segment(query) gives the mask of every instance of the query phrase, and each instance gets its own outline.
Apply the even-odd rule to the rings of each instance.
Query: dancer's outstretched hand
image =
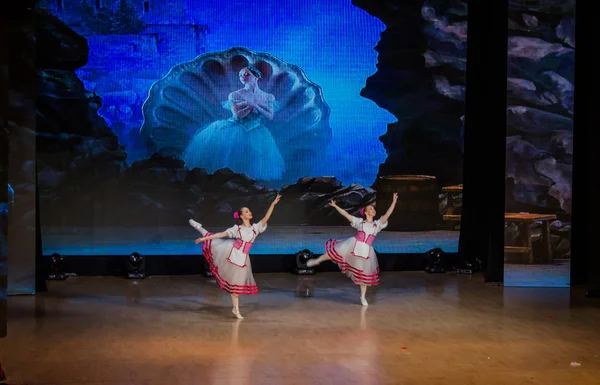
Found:
[[[198,244],[203,242],[207,240],[206,239],[205,237],[200,237],[202,238],[199,238],[195,240],[195,244]]]
[[[277,204],[280,200],[281,199],[281,195],[279,194],[278,193],[276,197],[272,203],[273,206]]]
[[[398,198],[398,193],[394,193],[393,196],[393,202],[396,202]]]
[[[332,207],[336,207],[337,205],[335,200],[331,200],[328,204]]]

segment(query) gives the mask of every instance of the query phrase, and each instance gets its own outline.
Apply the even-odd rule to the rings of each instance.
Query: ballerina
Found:
[[[195,134],[183,155],[182,159],[188,169],[202,168],[211,173],[223,168],[228,168],[237,173],[242,173],[253,179],[263,181],[276,181],[281,180],[285,169],[284,161],[270,130],[262,123],[274,120],[276,102],[274,96],[260,89],[257,81],[263,76],[258,69],[248,66],[240,70],[238,76],[244,87],[229,94],[225,107],[231,110],[232,117],[226,120],[218,120],[201,129]]]
[[[376,213],[374,205],[370,204],[363,208],[360,212],[364,219],[353,216],[341,208],[333,200],[328,204],[335,209],[350,222],[351,226],[358,230],[356,236],[340,241],[331,238],[326,244],[326,252],[319,257],[307,261],[307,266],[312,267],[330,259],[340,267],[341,271],[351,278],[354,283],[360,286],[361,295],[360,300],[363,306],[369,306],[366,297],[367,286],[379,285],[379,267],[377,257],[372,245],[376,235],[388,225],[388,220],[392,213],[397,202],[398,194],[394,192],[392,203],[384,215],[379,220],[374,220]]]
[[[250,250],[257,236],[267,229],[267,223],[273,213],[275,206],[281,199],[281,195],[278,194],[270,206],[263,219],[256,223],[250,224],[253,216],[251,211],[247,207],[243,207],[234,213],[234,217],[242,222],[222,232],[212,234],[202,227],[200,223],[190,219],[189,224],[201,233],[202,237],[195,240],[196,244],[202,243],[203,254],[208,263],[210,270],[216,279],[220,287],[231,295],[233,307],[232,312],[238,319],[243,319],[239,309],[239,295],[249,295],[258,294],[258,289],[252,271],[249,255]],[[225,240],[220,238],[231,238]]]

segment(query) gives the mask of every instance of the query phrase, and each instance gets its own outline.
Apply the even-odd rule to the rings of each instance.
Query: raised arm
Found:
[[[263,227],[267,225],[267,223],[271,216],[274,210],[276,204],[280,201],[281,197],[282,196],[278,194],[275,199],[270,206],[267,212],[263,218],[260,222]]]
[[[392,202],[390,206],[386,212],[380,219],[380,221],[381,225],[385,225],[388,221],[389,218],[393,212],[395,208],[397,202],[398,194],[394,192]]]
[[[251,112],[253,107],[249,105],[247,101],[241,99],[239,95],[234,92],[230,93],[228,98],[231,108],[233,114],[236,119],[241,119],[247,116]]]
[[[198,244],[208,240],[216,239],[220,238],[224,238],[229,236],[227,232],[219,232],[221,233],[216,233],[211,235],[207,237],[202,237],[195,240],[195,243]]]
[[[338,206],[334,200],[333,200],[329,202],[329,204],[330,206],[335,208],[339,214],[340,213],[343,216],[350,222],[352,223],[353,217],[347,212],[343,209]]]

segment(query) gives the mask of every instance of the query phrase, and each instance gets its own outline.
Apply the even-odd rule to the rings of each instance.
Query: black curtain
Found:
[[[598,92],[600,81],[593,57],[600,38],[600,34],[595,26],[595,14],[592,8],[592,0],[576,0],[576,37],[575,66],[574,150],[573,167],[571,274],[571,285],[588,284],[588,297],[600,297],[600,252],[597,239],[600,232],[600,181],[597,177],[600,173],[600,117],[598,110],[600,99]]]
[[[35,217],[36,225],[35,229],[36,233],[36,255],[35,264],[36,262],[35,271],[35,292],[43,292],[47,291],[48,263],[43,254],[41,228],[40,217],[39,194],[37,186],[37,161],[36,163],[36,198],[35,207],[36,213]]]
[[[8,203],[8,151],[7,110],[9,95],[7,73],[8,59],[7,20],[0,5],[0,203]],[[8,219],[6,214],[0,212],[0,338],[5,337],[7,332],[7,315],[6,310],[7,282],[7,257],[6,252],[7,244],[7,231]],[[0,380],[4,379],[2,368],[0,362]]]
[[[466,84],[466,108],[464,142],[463,201],[459,247],[459,257],[462,262],[466,261],[473,262],[478,258],[483,264],[486,282],[502,282],[504,274],[504,231],[505,185],[507,72],[508,0],[469,2],[468,19],[468,44]]]

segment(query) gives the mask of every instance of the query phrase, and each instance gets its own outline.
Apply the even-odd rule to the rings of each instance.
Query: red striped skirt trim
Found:
[[[209,266],[210,271],[216,279],[218,284],[220,288],[227,292],[231,294],[246,295],[253,295],[258,293],[258,289],[256,285],[235,285],[228,282],[219,275],[218,266],[215,265],[213,260],[211,248],[212,244],[212,240],[208,240],[203,243],[202,248],[203,254]],[[211,235],[211,233],[207,233],[205,236]]]
[[[331,238],[326,244],[326,250],[332,261],[336,263],[340,268],[342,273],[349,273],[351,276],[354,283],[361,284],[372,285],[376,285],[380,284],[379,277],[380,270],[378,266],[374,274],[365,274],[363,271],[356,268],[344,260],[344,259],[336,250],[335,246],[338,241]]]

